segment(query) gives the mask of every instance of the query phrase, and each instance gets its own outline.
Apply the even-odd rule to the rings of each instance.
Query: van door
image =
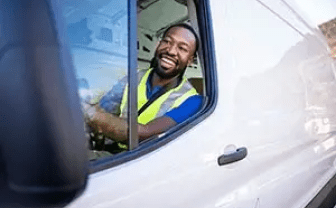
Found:
[[[205,94],[208,99],[202,111],[188,124],[175,131],[168,132],[152,142],[147,143],[147,147],[156,147],[131,160],[120,160],[134,154],[140,154],[145,145],[140,145],[139,150],[111,157],[102,158],[93,163],[93,172],[90,176],[88,187],[82,196],[73,202],[69,207],[220,207],[224,208],[267,207],[276,208],[305,206],[334,174],[335,140],[330,123],[332,115],[326,106],[322,107],[312,103],[308,89],[312,86],[307,77],[311,77],[310,72],[317,70],[331,79],[326,80],[330,85],[319,85],[314,87],[320,90],[322,86],[333,86],[333,61],[330,57],[327,49],[316,35],[306,28],[302,29],[293,24],[291,18],[286,18],[270,4],[260,1],[213,1],[187,1],[187,5],[194,3],[202,43],[203,69],[205,80]],[[167,1],[140,1],[144,3],[139,11],[149,9],[162,13],[173,6],[167,6]],[[186,1],[172,1],[171,4],[177,3],[183,5]],[[118,159],[123,162],[115,164]],[[160,143],[165,145],[155,146]]]

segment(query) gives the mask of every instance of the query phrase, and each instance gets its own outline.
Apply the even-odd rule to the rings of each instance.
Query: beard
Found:
[[[178,76],[182,77],[184,74],[186,70],[186,66],[184,69],[176,69],[170,72],[168,72],[164,69],[162,67],[159,63],[160,55],[159,55],[156,53],[154,57],[152,59],[150,63],[150,67],[153,68],[154,71],[160,78],[165,79],[170,79],[175,77]]]

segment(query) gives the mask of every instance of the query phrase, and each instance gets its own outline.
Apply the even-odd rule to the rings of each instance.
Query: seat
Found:
[[[203,78],[201,77],[191,77],[193,78],[189,78],[188,81],[196,90],[200,95],[204,95],[203,92],[204,92],[203,85]]]

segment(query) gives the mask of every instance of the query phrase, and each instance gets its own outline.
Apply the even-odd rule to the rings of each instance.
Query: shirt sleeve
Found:
[[[195,95],[195,96],[190,97],[179,106],[166,113],[165,116],[167,116],[171,118],[177,123],[181,123],[193,115],[199,110],[201,109],[202,105],[203,97],[199,95]]]
[[[123,77],[122,79],[118,81],[118,83],[113,86],[113,88],[102,97],[99,103],[100,107],[104,109],[105,111],[115,115],[120,115],[120,107],[122,99],[124,92],[125,87],[127,83],[127,77]]]

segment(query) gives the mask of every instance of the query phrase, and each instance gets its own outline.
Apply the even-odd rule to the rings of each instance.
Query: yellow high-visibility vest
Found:
[[[198,94],[191,84],[187,80],[184,76],[181,83],[176,87],[169,90],[158,98],[149,106],[147,108],[138,118],[138,123],[142,124],[146,124],[154,119],[162,116],[169,111],[177,107],[182,104],[185,100],[194,95]],[[144,70],[139,71],[138,76],[138,110],[148,101],[147,96],[147,89],[146,85],[147,81],[152,69]],[[128,85],[126,85],[123,94],[122,101],[120,107],[120,113],[121,111],[120,117],[127,117],[127,111]]]

